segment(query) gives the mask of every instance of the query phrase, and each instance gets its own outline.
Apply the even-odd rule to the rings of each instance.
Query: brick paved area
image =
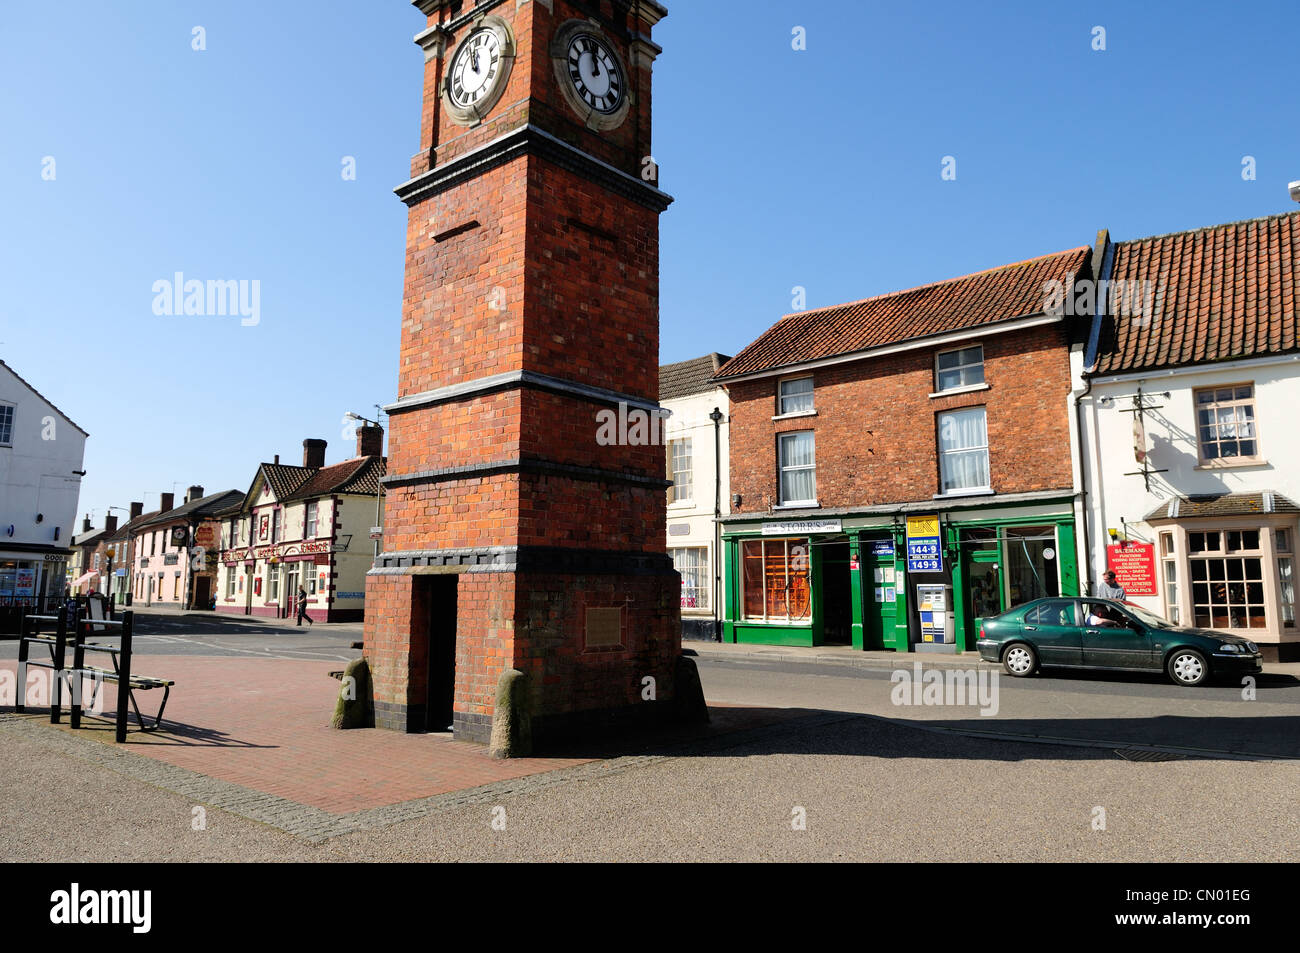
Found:
[[[339,731],[327,726],[340,683],[327,675],[339,663],[265,658],[218,658],[172,655],[134,658],[134,671],[176,680],[161,731],[147,734],[132,730],[124,747],[112,743],[116,687],[106,684],[105,717],[86,718],[80,730],[48,725],[48,707],[29,707],[26,737],[39,738],[38,729],[97,741],[123,752],[142,756],[227,784],[236,805],[252,801],[261,811],[250,814],[286,829],[337,827],[329,816],[366,812],[455,793],[494,788],[499,784],[696,738],[791,718],[793,712],[743,708],[715,711],[715,724],[706,731],[682,728],[643,737],[628,746],[596,745],[571,756],[504,760],[492,759],[484,747],[458,742],[445,735],[401,733],[374,729]],[[136,766],[130,772],[175,790],[188,777]],[[156,710],[161,691],[136,693],[146,716]],[[120,768],[131,760],[104,755]],[[17,663],[4,661],[0,667],[14,672]],[[392,817],[411,815],[405,806]]]

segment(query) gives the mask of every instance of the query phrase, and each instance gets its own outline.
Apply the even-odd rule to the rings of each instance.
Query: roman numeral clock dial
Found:
[[[508,25],[498,17],[487,17],[461,41],[452,56],[443,81],[443,97],[449,113],[456,122],[466,125],[473,125],[483,120],[503,93],[514,58],[514,46]]]
[[[626,65],[615,43],[591,20],[571,20],[560,26],[553,38],[550,49],[559,88],[566,102],[590,129],[598,131],[611,130],[622,124],[628,114],[632,98]]]
[[[579,34],[570,41],[568,55],[569,76],[578,94],[588,106],[604,114],[612,113],[620,106],[624,92],[625,82],[620,69],[609,50],[591,34]]]

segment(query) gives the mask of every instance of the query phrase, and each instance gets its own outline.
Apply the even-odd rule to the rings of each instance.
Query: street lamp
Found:
[[[376,508],[375,521],[371,536],[381,527],[382,509],[381,503],[383,488],[382,479],[377,477]],[[365,424],[379,427],[379,422],[350,411],[345,414],[345,418],[361,422]],[[373,561],[377,562],[380,543],[380,539],[374,539],[373,546]],[[376,410],[382,415],[382,408],[376,403]]]

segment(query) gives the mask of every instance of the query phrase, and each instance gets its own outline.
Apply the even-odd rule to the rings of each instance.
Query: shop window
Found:
[[[306,504],[304,539],[314,539],[317,534],[317,521],[318,505],[316,501],[312,501]]]
[[[682,577],[681,604],[682,609],[709,609],[709,595],[711,587],[709,578],[708,551],[702,547],[691,548],[675,548],[671,550],[674,566]]]
[[[779,435],[780,481],[780,505],[816,505],[815,464],[815,439],[812,430]]]
[[[1204,389],[1195,391],[1200,458],[1202,463],[1225,459],[1253,459],[1258,457],[1258,451],[1253,384],[1246,384],[1226,387]]]
[[[14,411],[14,405],[2,403],[0,403],[0,446],[12,446]]]
[[[975,345],[969,347],[941,352],[936,355],[936,392],[975,386],[985,382],[984,369],[984,359],[982,345]]]
[[[744,619],[754,621],[804,622],[810,616],[809,563],[809,540],[805,538],[778,538],[761,540],[747,540],[742,543],[742,606]]]
[[[976,407],[938,414],[941,481],[941,493],[990,489],[990,472],[985,407]]]
[[[1188,532],[1188,544],[1194,623],[1196,627],[1222,629],[1267,627],[1264,600],[1263,562],[1258,530]]]
[[[1005,529],[1006,575],[1008,588],[1009,606],[1013,607],[1043,597],[1060,595],[1056,536],[1053,526],[1035,527],[1009,527]]]
[[[1163,531],[1160,535],[1160,554],[1164,586],[1166,618],[1174,624],[1180,624],[1180,617],[1178,603],[1178,587],[1177,564],[1174,546],[1173,533]]]
[[[668,478],[674,483],[669,492],[669,502],[691,501],[693,494],[692,452],[692,442],[690,438],[669,440],[667,450]]]
[[[782,416],[814,412],[813,378],[810,376],[781,381],[779,385],[779,397],[778,414]]]

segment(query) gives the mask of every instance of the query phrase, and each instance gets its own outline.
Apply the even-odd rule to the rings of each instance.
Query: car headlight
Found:
[[[1253,654],[1258,652],[1258,647],[1256,643],[1252,642],[1247,642],[1246,644],[1249,652]]]
[[[1233,643],[1224,643],[1219,646],[1219,651],[1227,653],[1236,654],[1244,651],[1240,645]]]

